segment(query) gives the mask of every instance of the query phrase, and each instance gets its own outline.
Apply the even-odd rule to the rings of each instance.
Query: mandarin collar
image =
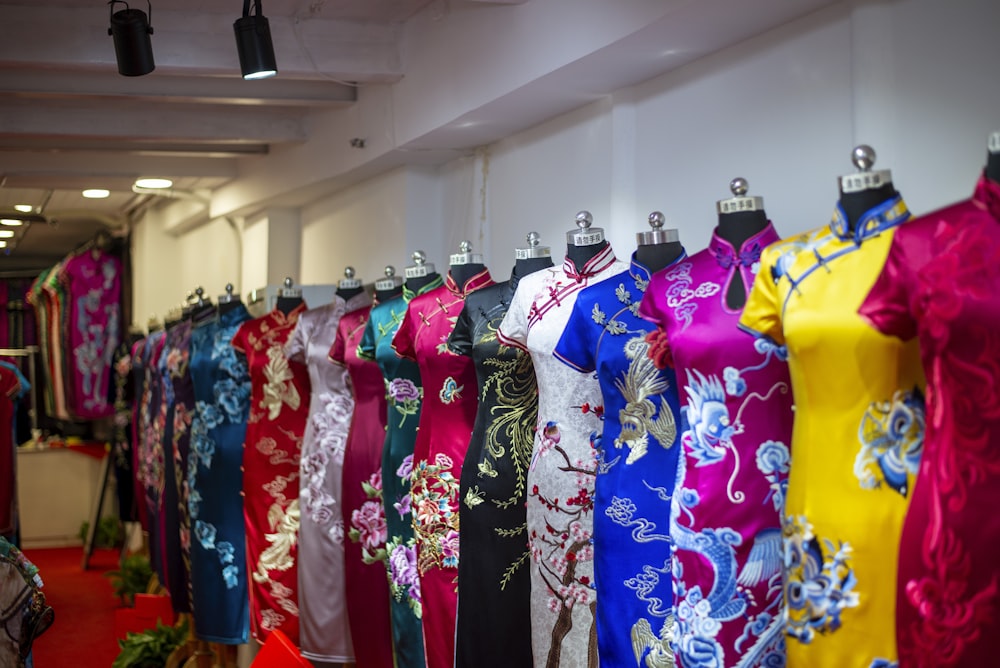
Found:
[[[488,269],[484,267],[484,269],[471,277],[465,282],[464,286],[459,286],[452,276],[451,271],[447,272],[444,283],[448,290],[456,297],[463,298],[467,295],[479,289],[493,284],[494,282]]]
[[[865,212],[857,222],[854,230],[850,229],[847,217],[840,203],[836,204],[830,227],[831,231],[842,241],[854,241],[857,245],[869,238],[873,237],[904,222],[909,219],[910,213],[900,195],[898,194]]]
[[[767,225],[742,243],[738,253],[730,242],[718,234],[718,227],[713,233],[709,246],[709,250],[721,267],[728,270],[736,264],[750,269],[759,259],[764,248],[778,240],[779,236],[769,220]]]
[[[415,292],[408,288],[404,281],[402,296],[407,305],[415,297],[426,293],[443,285],[444,285],[444,278],[438,273],[432,280],[424,285]]]
[[[563,269],[566,275],[571,278],[575,279],[579,282],[602,271],[612,265],[617,260],[610,243],[606,243],[605,247],[586,262],[583,267],[578,269],[572,260],[568,255],[564,258]]]
[[[973,200],[976,205],[983,208],[996,220],[1000,223],[1000,183],[995,182],[987,177],[984,169],[983,173],[976,186],[973,196]]]
[[[306,302],[303,300],[293,309],[287,314],[276,307],[271,311],[271,317],[281,323],[288,323],[297,321],[300,314],[308,309]]]
[[[639,291],[644,293],[654,272],[651,272],[649,268],[637,260],[637,252],[632,253],[628,271]],[[658,271],[665,271],[677,265],[688,258],[686,250],[682,249],[681,253],[669,263]]]

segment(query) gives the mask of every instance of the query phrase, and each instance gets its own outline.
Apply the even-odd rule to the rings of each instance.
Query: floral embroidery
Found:
[[[422,604],[420,583],[417,571],[417,562],[415,542],[412,537],[403,544],[400,536],[394,536],[386,546],[390,592],[396,601],[406,600],[416,618],[420,619],[422,615]]]
[[[785,593],[788,614],[787,633],[803,643],[811,643],[816,633],[832,633],[841,627],[841,612],[859,605],[859,593],[853,590],[858,583],[850,564],[852,549],[849,543],[817,538],[805,515],[786,517],[783,532],[785,549],[784,562],[786,576]]]
[[[418,567],[421,574],[436,566],[458,568],[458,534],[459,516],[457,510],[459,490],[459,479],[452,474],[453,460],[443,453],[437,453],[433,464],[421,459],[413,469],[410,498],[413,512],[413,524],[417,542],[420,547]]]
[[[758,468],[770,484],[770,498],[776,511],[783,512],[784,504],[788,483],[787,478],[789,470],[790,458],[788,447],[783,443],[769,440],[760,445],[756,453],[756,463]]]
[[[444,404],[449,404],[461,398],[461,393],[464,389],[464,386],[459,386],[453,377],[448,376],[445,380],[439,393],[439,397]]]
[[[657,329],[647,334],[645,340],[648,345],[647,354],[653,362],[657,369],[664,370],[668,368],[674,369],[674,362],[668,338],[665,332],[661,329]]]
[[[315,431],[316,448],[301,460],[302,484],[300,492],[300,500],[303,510],[312,522],[322,526],[333,523],[330,529],[335,531],[339,514],[335,511],[336,499],[326,491],[326,475],[330,462],[342,463],[346,444],[344,433],[351,417],[354,403],[351,398],[326,392],[320,395],[319,399],[322,409],[314,412],[311,418]]]
[[[269,571],[284,571],[294,567],[294,559],[291,552],[296,542],[300,519],[299,500],[295,498],[284,511],[279,503],[273,503],[268,512],[269,533],[265,533],[265,539],[271,545],[261,552],[257,562],[256,571],[252,574],[255,581],[261,583],[271,581]]]
[[[292,410],[297,410],[301,404],[301,398],[293,382],[294,376],[281,345],[275,344],[268,348],[266,352],[268,359],[263,371],[266,381],[263,386],[263,397],[260,403],[260,407],[266,409],[268,419],[273,421],[279,417],[283,405],[287,404]]]
[[[365,564],[372,564],[386,559],[387,528],[385,514],[385,508],[382,498],[382,479],[381,470],[377,470],[370,476],[368,480],[361,483],[367,498],[360,508],[353,510],[351,518],[351,527],[347,535],[353,542],[360,543],[362,548],[362,558]]]
[[[923,394],[915,388],[908,392],[897,390],[891,400],[872,403],[863,416],[858,435],[862,446],[855,460],[854,472],[863,489],[878,489],[883,483],[904,497],[909,493],[908,478],[916,475],[923,450],[925,419]]]
[[[398,426],[402,427],[407,416],[418,415],[424,388],[416,386],[414,382],[406,378],[395,378],[390,381],[386,380],[388,397],[396,411],[403,415]]]

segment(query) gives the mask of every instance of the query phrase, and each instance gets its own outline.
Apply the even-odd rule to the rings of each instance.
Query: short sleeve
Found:
[[[284,348],[285,355],[289,360],[301,363],[306,363],[306,352],[308,347],[309,331],[309,324],[305,317],[299,317],[292,334],[286,342]]]
[[[664,312],[661,307],[657,302],[656,296],[665,293],[664,280],[661,273],[655,273],[651,278],[648,286],[640,303],[639,310],[639,316],[663,329],[666,329],[666,320]]]
[[[558,342],[553,351],[555,357],[577,371],[588,373],[592,372],[596,369],[595,358],[596,352],[592,332],[596,324],[590,316],[591,310],[597,303],[585,298],[590,287],[582,292],[574,304],[570,316]]]
[[[749,294],[739,321],[739,327],[750,334],[767,337],[780,345],[785,345],[781,315],[782,305],[780,301],[777,282],[773,277],[772,268],[780,256],[780,248],[771,247],[766,249],[761,257],[760,268]]]
[[[247,321],[240,326],[233,336],[231,343],[232,347],[239,352],[243,353],[245,355],[247,351],[248,326],[251,321]]]
[[[893,239],[885,265],[869,293],[859,309],[859,315],[867,321],[876,329],[884,334],[894,336],[904,341],[914,338],[917,333],[917,325],[910,308],[909,287],[915,285],[910,262],[901,239],[902,235],[898,231]]]
[[[527,319],[532,299],[528,294],[531,289],[530,284],[522,279],[516,289],[509,308],[498,329],[497,336],[498,341],[502,344],[519,348],[527,351],[527,336],[528,332]]]
[[[455,354],[466,356],[471,356],[473,349],[473,329],[471,319],[469,313],[469,303],[466,302],[456,322],[455,326],[448,339],[448,348]]]
[[[375,320],[374,313],[370,316],[366,324],[356,353],[359,358],[370,361],[375,361],[376,357]]]
[[[417,320],[415,313],[414,303],[412,301],[409,307],[408,307],[401,323],[392,340],[392,347],[398,356],[416,361],[415,341],[416,331],[415,319]]]

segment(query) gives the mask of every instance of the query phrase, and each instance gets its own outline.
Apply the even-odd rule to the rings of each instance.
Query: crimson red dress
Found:
[[[346,366],[351,382],[355,406],[343,462],[341,511],[349,539],[345,544],[346,602],[357,666],[364,668],[393,668],[393,659],[389,601],[390,595],[384,562],[387,533],[381,489],[381,461],[387,421],[387,408],[385,382],[377,363],[358,357],[358,348],[372,309],[367,306],[346,314],[341,318],[335,340],[329,354],[331,362]]]
[[[474,363],[469,357],[456,354],[448,348],[447,341],[462,310],[466,294],[494,283],[488,271],[484,269],[459,287],[449,272],[444,285],[412,299],[393,341],[393,347],[400,356],[416,361],[419,367],[424,395],[413,458],[410,498],[417,549],[417,563],[423,603],[423,635],[427,668],[453,668],[457,599],[457,572],[459,556],[459,489],[462,465],[470,441],[478,405],[478,391]]]
[[[302,303],[287,315],[276,309],[261,317],[242,324],[232,339],[232,347],[246,356],[251,382],[251,403],[245,440],[243,462],[244,472],[243,487],[246,528],[248,569],[250,573],[250,621],[252,635],[262,644],[278,628],[298,646],[299,626],[297,599],[296,543],[299,524],[299,471],[301,447],[309,409],[310,383],[306,366],[286,359],[284,347],[306,306]]]
[[[898,228],[882,273],[859,312],[884,333],[906,340],[918,337],[927,380],[927,421],[923,455],[901,539],[897,580],[896,623],[900,667],[995,666],[1000,645],[1000,517],[995,510],[1000,506],[1000,184],[982,177],[971,199],[926,215]]]

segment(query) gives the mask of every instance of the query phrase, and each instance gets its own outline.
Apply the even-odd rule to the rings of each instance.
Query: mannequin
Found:
[[[988,153],[985,173],[988,179],[996,183],[1000,183],[1000,130],[991,134],[989,141]]]
[[[204,291],[202,287],[198,287],[195,291],[196,301],[191,310],[189,316],[193,322],[201,322],[211,315],[215,314],[215,308],[210,299],[206,299],[204,295]]]
[[[225,294],[218,296],[218,314],[222,315],[241,305],[241,300],[239,295],[234,293],[234,287],[232,283],[226,283]]]
[[[604,236],[603,228],[592,227],[593,217],[589,211],[580,211],[576,217],[576,224],[578,229],[566,232],[567,246],[567,256],[578,270],[599,253],[609,246]]]
[[[532,232],[527,235],[528,247],[515,249],[515,260],[514,275],[522,277],[553,266],[553,262],[551,258],[551,249],[547,246],[540,246],[540,237],[537,232]]]
[[[761,232],[769,223],[764,207],[763,198],[755,196],[747,197],[748,184],[745,179],[739,177],[730,182],[730,188],[734,196],[717,202],[718,220],[716,235],[728,242],[737,253],[747,240]],[[746,301],[747,288],[742,280],[734,280],[742,275],[738,272],[729,283],[726,295],[726,304],[730,309],[737,310],[742,308]]]
[[[427,285],[439,277],[439,274],[436,272],[434,264],[426,262],[426,254],[421,250],[417,250],[412,255],[413,265],[407,266],[404,271],[406,289],[416,294],[420,293],[420,289]]]
[[[486,268],[483,262],[483,258],[482,254],[472,252],[472,246],[470,241],[466,240],[460,243],[460,253],[450,255],[450,265],[449,272],[453,280],[459,288],[463,290],[469,279],[483,272]]]
[[[395,276],[395,268],[391,265],[387,265],[384,270],[385,278],[375,282],[375,300],[380,304],[399,296],[402,294],[403,282],[402,278]]]
[[[637,233],[637,249],[635,255],[635,259],[649,270],[650,274],[655,273],[672,263],[684,253],[684,249],[679,240],[679,235],[676,229],[662,229],[665,221],[664,215],[658,210],[649,215],[648,220],[651,230]]]
[[[860,145],[853,150],[852,160],[861,173],[839,177],[840,195],[839,202],[847,219],[848,229],[853,232],[859,219],[869,210],[897,196],[898,192],[894,189],[890,170],[880,170],[872,171],[871,168],[875,161],[875,152],[870,146]]]
[[[303,302],[301,289],[292,287],[293,283],[291,277],[285,277],[283,288],[279,290],[276,305],[276,309],[287,315],[290,313]]]
[[[361,280],[355,278],[355,271],[353,267],[349,266],[345,268],[344,274],[345,278],[340,280],[336,291],[336,295],[347,301],[360,294],[364,291],[363,285]]]

